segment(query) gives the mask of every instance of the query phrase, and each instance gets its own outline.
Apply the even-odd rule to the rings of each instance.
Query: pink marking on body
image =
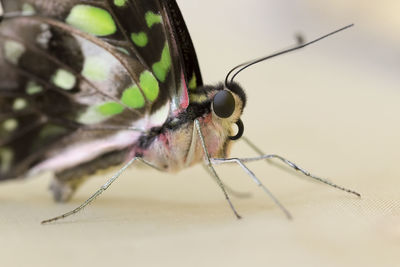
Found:
[[[215,124],[213,120],[213,116],[210,112],[208,115],[204,117],[200,120],[202,128],[202,133],[205,139],[205,144],[206,142],[207,149],[211,157],[219,157],[219,153],[222,145],[223,145],[223,139],[220,138],[223,136],[224,131],[219,124]]]
[[[185,78],[183,72],[181,74],[181,83],[183,87],[183,92],[181,96],[179,110],[176,112],[179,113],[183,110],[187,108],[189,104],[189,101],[188,90]]]
[[[169,136],[168,138],[167,134],[160,134],[157,139],[164,144],[164,145],[169,151]]]
[[[211,113],[209,114],[205,117],[203,119],[203,123],[206,124],[210,123],[212,120],[212,114]]]

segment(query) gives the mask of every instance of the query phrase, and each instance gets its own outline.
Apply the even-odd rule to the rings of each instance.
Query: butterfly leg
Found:
[[[264,190],[264,191],[284,213],[288,219],[292,219],[292,215],[290,213],[280,202],[272,193],[256,176],[242,161],[241,159],[235,158],[231,158],[227,159],[210,159],[213,164],[235,163],[237,163],[253,180],[256,184]]]
[[[135,162],[139,161],[151,167],[158,169],[150,163],[146,161],[140,157],[135,157],[128,162],[116,173],[103,185],[90,197],[83,203],[79,206],[73,210],[59,216],[57,216],[53,218],[45,220],[40,223],[44,224],[54,222],[61,219],[68,217],[77,213],[83,209],[92,202],[100,195],[106,190],[107,190],[114,181],[118,179],[123,172],[131,165]]]
[[[202,147],[204,152],[206,164],[210,172],[213,176],[221,189],[230,207],[235,215],[237,219],[241,219],[241,217],[232,203],[223,183],[216,172],[213,166],[207,149],[205,144],[204,137],[201,131],[200,122],[196,119],[195,118],[194,122],[197,132],[201,142]]]
[[[249,192],[240,192],[233,189],[227,185],[223,182],[225,188],[227,192],[228,193],[238,198],[247,198],[251,197],[252,194]],[[218,182],[213,174],[209,169],[208,166],[203,164],[203,167],[214,180],[215,181],[218,183]]]
[[[264,190],[275,203],[285,214],[288,219],[292,219],[292,215],[290,213],[279,201],[262,183],[248,167],[243,163],[246,162],[258,161],[261,160],[275,158],[280,160],[294,169],[300,171],[305,175],[320,182],[327,184],[333,187],[344,191],[350,193],[354,194],[360,197],[360,194],[352,190],[344,188],[326,180],[311,174],[305,170],[299,167],[292,162],[284,158],[277,155],[262,155],[262,156],[251,158],[239,158],[217,159],[215,158],[211,159],[212,164],[216,165],[219,164],[232,163],[236,163],[252,178],[254,182]]]
[[[278,155],[273,154],[267,155],[263,153],[260,149],[247,138],[246,137],[242,137],[242,141],[243,140],[256,152],[261,156],[258,157],[242,159],[240,160],[243,162],[247,162],[263,160],[277,159],[281,161],[285,164],[297,171],[298,171],[304,175],[309,177],[312,179],[330,186],[337,189],[344,191],[348,193],[356,195],[357,197],[361,197],[361,194],[353,190],[345,188],[325,179],[312,174],[306,170],[300,167],[294,163]]]
[[[281,161],[287,165],[295,170],[300,172],[306,176],[335,188],[355,195],[359,197],[362,195],[354,191],[335,184],[327,180],[314,175],[290,161],[278,155],[271,154],[266,156],[257,146],[255,146],[252,142],[246,138],[242,137],[244,141],[258,153],[261,155],[259,157],[247,158],[240,158],[218,159],[210,159],[212,164],[237,163],[257,184],[259,186],[265,191],[285,214],[290,220],[292,217],[288,211],[277,199],[261,182],[255,175],[244,163],[248,162],[273,159],[277,159]]]

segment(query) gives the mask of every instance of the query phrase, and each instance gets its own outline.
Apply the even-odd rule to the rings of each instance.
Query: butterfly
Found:
[[[311,174],[279,155],[265,155],[249,140],[243,136],[244,126],[240,118],[246,105],[246,95],[242,87],[234,81],[235,76],[242,70],[262,60],[257,60],[240,65],[229,73],[224,82],[216,85],[204,85],[195,50],[176,0],[4,0],[0,4],[0,107],[0,180],[16,179],[35,175],[46,170],[55,173],[51,188],[55,201],[67,201],[87,177],[99,170],[122,165],[119,171],[81,206],[70,212],[42,222],[53,222],[78,212],[103,192],[133,163],[140,162],[160,171],[175,172],[202,162],[218,184],[236,217],[240,217],[229,197],[230,190],[221,180],[213,167],[218,164],[237,163],[257,183],[290,218],[289,213],[247,166],[246,162],[275,158],[314,179],[350,193],[359,194]],[[261,155],[254,158],[228,158],[232,143],[241,138]],[[238,131],[233,130],[236,123]]]

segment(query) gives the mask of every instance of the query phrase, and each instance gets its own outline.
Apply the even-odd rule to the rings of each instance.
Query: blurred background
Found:
[[[77,216],[53,225],[41,226],[39,221],[66,211],[81,203],[108,178],[109,174],[98,175],[87,183],[69,204],[54,204],[47,190],[50,174],[23,182],[0,184],[0,238],[2,262],[6,266],[68,266],[96,263],[97,267],[127,263],[139,266],[388,266],[399,266],[400,228],[400,173],[397,166],[400,155],[400,33],[400,1],[346,1],[248,0],[244,1],[178,0],[197,51],[205,83],[214,84],[223,80],[230,68],[242,62],[278,51],[295,44],[297,33],[309,41],[353,22],[354,27],[297,52],[285,55],[257,65],[240,74],[237,79],[248,93],[248,105],[244,113],[245,134],[267,153],[275,153],[287,157],[311,172],[358,191],[364,196],[360,199],[263,162],[248,165],[291,212],[295,219],[289,222],[282,213],[238,166],[221,166],[216,169],[226,183],[237,190],[252,193],[252,198],[241,199],[233,197],[233,201],[244,219],[238,222],[232,214],[219,189],[200,166],[186,170],[176,175],[161,174],[153,171],[131,169],[91,206]],[[233,156],[242,157],[255,155],[239,140],[233,151]]]

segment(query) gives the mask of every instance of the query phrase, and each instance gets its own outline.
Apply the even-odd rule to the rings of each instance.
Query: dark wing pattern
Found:
[[[170,27],[169,31],[174,33],[168,36],[173,40],[170,40],[174,47],[174,52],[177,58],[179,57],[181,63],[180,64],[186,81],[185,81],[190,93],[190,90],[194,90],[198,87],[203,85],[202,77],[197,57],[190,35],[178,6],[175,1],[160,1],[164,3],[164,16],[168,26]]]
[[[129,153],[129,146],[135,143],[141,132],[128,130],[127,127],[145,130],[163,123],[167,117],[183,111],[188,105],[188,87],[193,88],[203,83],[192,43],[180,12],[174,0],[26,0],[4,0],[3,5],[6,14],[20,14],[4,18],[0,26],[0,181],[50,169],[58,172],[68,170],[115,151]]]

